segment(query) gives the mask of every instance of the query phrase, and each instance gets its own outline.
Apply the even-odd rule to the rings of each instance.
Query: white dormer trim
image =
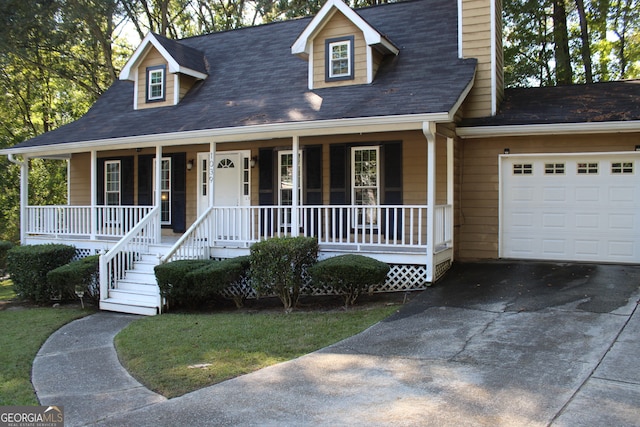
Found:
[[[197,79],[206,79],[207,75],[203,73],[180,65],[167,51],[152,33],[148,33],[142,41],[134,53],[124,66],[120,73],[119,80],[126,80],[135,81],[136,71],[140,62],[143,60],[151,46],[155,47],[161,55],[167,62],[168,66],[168,72],[175,74],[179,73],[191,76]]]
[[[298,55],[306,59],[311,55],[314,37],[322,28],[327,21],[338,11],[344,15],[356,26],[362,31],[365,41],[368,46],[376,45],[380,46],[387,51],[395,55],[399,54],[399,49],[392,43],[371,26],[356,12],[340,0],[328,0],[294,43],[291,48],[292,54]]]

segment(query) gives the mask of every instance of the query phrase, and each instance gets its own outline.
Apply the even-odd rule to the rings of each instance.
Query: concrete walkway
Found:
[[[532,263],[457,264],[441,283],[424,292],[391,317],[356,336],[312,354],[168,400],[145,389],[121,368],[112,345],[114,335],[136,317],[103,312],[71,323],[53,334],[41,349],[33,364],[33,382],[41,404],[64,405],[67,426],[95,425],[114,426],[357,426],[640,426],[640,314],[637,305],[640,298],[640,266],[565,265]]]

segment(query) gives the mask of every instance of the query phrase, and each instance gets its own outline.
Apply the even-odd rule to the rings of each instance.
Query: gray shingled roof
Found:
[[[202,51],[192,48],[181,42],[167,38],[158,34],[154,33],[154,36],[158,41],[167,51],[175,61],[181,65],[192,70],[207,74],[208,72],[206,65],[204,53]]]
[[[465,127],[541,124],[556,124],[598,122],[625,121],[640,120],[640,79],[589,84],[548,87],[505,89],[505,96],[496,116],[476,119],[466,119],[459,125]]]
[[[14,146],[18,148],[187,131],[306,121],[449,112],[473,77],[477,61],[473,59],[462,60],[457,57],[457,3],[450,0],[418,0],[361,9],[358,13],[400,48],[400,55],[385,58],[372,84],[313,90],[322,100],[321,108],[317,109],[308,100],[308,63],[291,54],[290,47],[312,18],[307,18],[224,32],[186,39],[179,41],[191,51],[203,52],[209,67],[207,79],[196,84],[177,106],[138,110],[133,110],[133,82],[116,81],[83,117],[72,123]]]

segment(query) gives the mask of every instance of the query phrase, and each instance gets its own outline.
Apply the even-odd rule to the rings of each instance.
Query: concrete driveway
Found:
[[[640,266],[496,262],[456,264],[441,282],[418,295],[393,316],[358,335],[312,354],[170,400],[150,399],[147,393],[136,406],[134,386],[124,384],[122,390],[112,389],[95,400],[86,391],[75,401],[67,395],[37,391],[43,404],[88,405],[67,425],[170,426],[188,425],[297,426],[600,426],[640,426],[640,315],[636,309],[640,295]],[[131,396],[125,405],[108,405],[108,393]],[[34,363],[34,384],[39,387]]]

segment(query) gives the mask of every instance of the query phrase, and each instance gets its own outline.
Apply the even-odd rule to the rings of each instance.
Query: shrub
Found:
[[[221,261],[224,263],[237,264],[238,263],[242,272],[237,281],[231,282],[220,293],[220,295],[233,301],[238,309],[244,305],[244,301],[254,292],[250,285],[249,280],[250,256],[241,256]]]
[[[207,260],[179,260],[159,265],[154,268],[156,279],[162,296],[169,303],[178,305],[183,304],[193,304],[193,295],[190,290],[190,286],[188,277],[188,273],[208,265],[215,261]]]
[[[38,303],[44,303],[52,299],[59,298],[59,294],[48,285],[47,276],[48,272],[58,267],[69,263],[75,255],[76,251],[73,246],[54,244],[45,244],[47,245],[17,246],[8,251],[7,258],[7,270],[11,277],[16,293],[22,298]]]
[[[4,241],[0,240],[0,272],[4,272],[6,268],[6,264],[7,254],[10,249],[14,247],[13,243],[8,241]]]
[[[290,311],[297,304],[303,282],[303,277],[307,269],[316,262],[318,250],[317,239],[310,237],[284,237],[270,239],[256,243],[251,247],[250,262],[250,269],[251,285],[256,291],[257,295],[276,295],[282,302],[286,311]]]
[[[213,262],[189,273],[187,279],[194,298],[205,301],[210,300],[217,296],[224,296],[226,290],[232,287],[240,285],[248,269],[248,257],[238,257]],[[242,306],[245,294],[239,293],[238,298],[232,297],[237,307]]]
[[[97,303],[100,297],[99,278],[99,255],[94,255],[77,260],[52,270],[47,273],[47,279],[52,290],[61,295],[63,299],[70,299],[77,298],[76,292],[83,292],[84,296]]]
[[[320,261],[309,269],[309,273],[312,279],[313,284],[319,286],[329,286],[332,288],[344,298],[346,306],[353,305],[360,294],[368,289],[369,286],[381,284],[385,282],[387,273],[389,272],[390,268],[387,264],[368,257],[357,255],[342,255]]]

